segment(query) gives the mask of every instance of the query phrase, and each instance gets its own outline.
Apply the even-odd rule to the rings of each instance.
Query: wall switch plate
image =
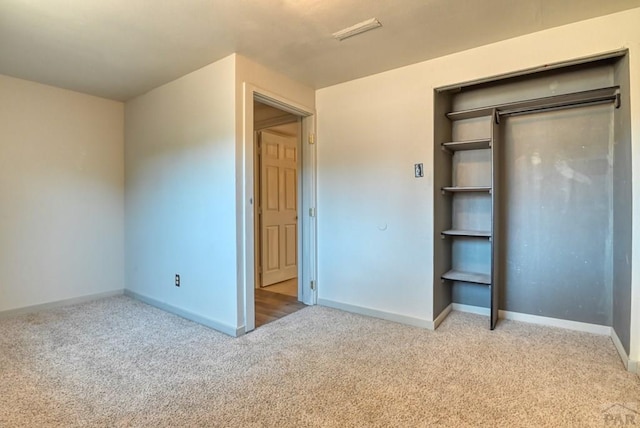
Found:
[[[177,274],[175,276],[175,285],[176,287],[180,287],[180,276],[181,275]]]
[[[415,177],[418,178],[424,177],[423,163],[417,163],[419,164],[414,164],[414,169]]]

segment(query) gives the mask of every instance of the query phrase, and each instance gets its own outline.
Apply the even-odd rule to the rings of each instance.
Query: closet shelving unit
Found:
[[[469,230],[465,228],[451,228],[439,231],[443,239],[488,239],[490,247],[490,257],[489,264],[483,272],[473,272],[453,268],[458,264],[452,253],[450,269],[441,274],[441,281],[454,283],[459,282],[488,287],[490,291],[490,329],[494,329],[498,319],[498,308],[500,281],[498,263],[500,252],[499,222],[500,184],[500,153],[499,130],[501,117],[564,109],[580,106],[610,103],[614,102],[616,107],[620,107],[620,93],[619,86],[603,88],[509,103],[493,106],[450,112],[446,114],[450,122],[476,120],[485,117],[490,121],[489,135],[481,138],[457,141],[449,141],[441,144],[442,149],[451,155],[452,162],[457,153],[462,151],[479,150],[489,151],[490,184],[456,186],[455,172],[451,175],[451,186],[442,186],[441,193],[453,205],[455,198],[472,193],[484,195],[491,200],[490,230]],[[451,225],[458,223],[452,217]],[[452,209],[453,216],[457,213]]]
[[[490,160],[485,167],[490,169],[491,182],[474,185],[457,186],[456,177],[452,177],[452,185],[441,188],[442,194],[449,197],[452,204],[455,198],[462,198],[466,195],[475,193],[482,197],[490,198],[491,204],[491,222],[489,230],[479,230],[464,228],[453,228],[441,231],[442,239],[477,239],[488,240],[491,247],[491,260],[486,261],[491,265],[483,273],[452,268],[440,276],[443,281],[461,282],[475,284],[482,286],[488,286],[491,291],[491,330],[495,327],[497,320],[497,304],[498,300],[496,283],[498,273],[493,262],[495,252],[497,251],[495,235],[496,228],[495,226],[497,210],[495,206],[497,202],[496,187],[498,170],[496,166],[496,145],[498,134],[497,109],[478,109],[473,111],[453,112],[446,114],[451,121],[474,119],[485,117],[491,122],[489,137],[476,139],[445,142],[441,144],[442,149],[451,155],[452,160],[458,152],[467,151],[488,151]],[[457,223],[452,218],[452,225]],[[456,264],[454,260],[452,266]]]

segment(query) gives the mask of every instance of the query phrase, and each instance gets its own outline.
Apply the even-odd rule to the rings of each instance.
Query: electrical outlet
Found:
[[[180,276],[179,274],[175,274],[175,285],[176,287],[180,287]]]

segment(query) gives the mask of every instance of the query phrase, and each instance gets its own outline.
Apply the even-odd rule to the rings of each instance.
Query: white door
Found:
[[[284,136],[267,131],[263,131],[260,138],[261,166],[261,246],[262,286],[266,286],[297,277],[297,137]]]

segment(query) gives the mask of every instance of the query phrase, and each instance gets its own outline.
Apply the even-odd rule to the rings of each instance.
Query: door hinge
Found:
[[[309,208],[309,215],[310,217],[314,217],[316,216],[316,212],[315,208]]]
[[[310,133],[308,137],[308,143],[311,144],[315,144],[315,135],[314,133]]]
[[[310,286],[311,290],[316,290],[316,282],[315,280],[311,280],[310,282]]]

